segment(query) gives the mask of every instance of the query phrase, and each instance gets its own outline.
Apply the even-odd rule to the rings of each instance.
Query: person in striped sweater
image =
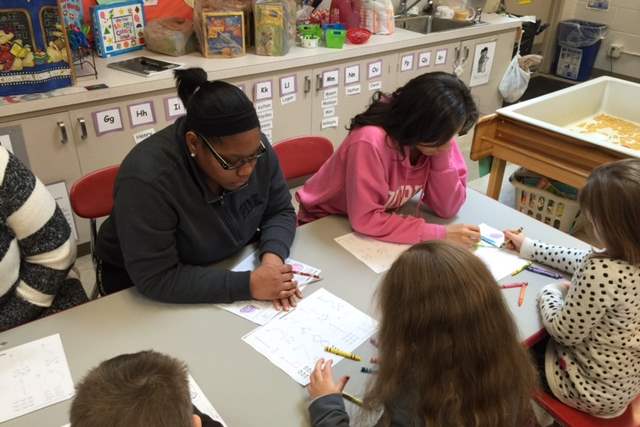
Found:
[[[11,153],[0,146],[0,332],[24,323],[71,307],[86,301],[87,297],[78,279],[67,277],[76,257],[76,243],[71,234],[71,230],[62,212],[42,182]]]

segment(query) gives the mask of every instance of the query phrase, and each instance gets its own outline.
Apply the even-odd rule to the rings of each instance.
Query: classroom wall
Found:
[[[574,4],[572,18],[607,24],[609,28],[609,34],[607,39],[603,41],[595,66],[597,68],[610,71],[613,64],[613,73],[625,75],[640,79],[640,0],[609,0],[609,11],[600,11],[588,9],[586,1],[578,0],[567,0]],[[611,62],[607,54],[610,43],[622,42],[624,50],[639,54],[635,56],[623,53],[619,59],[615,59]]]

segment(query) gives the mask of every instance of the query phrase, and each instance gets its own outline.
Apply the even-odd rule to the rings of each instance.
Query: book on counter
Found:
[[[145,77],[181,67],[183,64],[168,62],[143,56],[120,61],[109,63],[108,67],[118,70],[131,73]]]

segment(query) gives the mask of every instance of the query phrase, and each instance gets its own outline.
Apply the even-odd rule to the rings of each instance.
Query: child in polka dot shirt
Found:
[[[553,283],[543,288],[538,297],[538,304],[544,325],[551,338],[547,344],[544,363],[546,380],[552,393],[565,404],[602,418],[611,418],[621,415],[633,399],[640,394],[640,159],[629,159],[602,165],[593,171],[579,197],[583,215],[592,223],[596,236],[606,249],[602,250],[585,251],[544,244],[510,231],[505,232],[513,247],[524,257],[573,274],[570,284]]]

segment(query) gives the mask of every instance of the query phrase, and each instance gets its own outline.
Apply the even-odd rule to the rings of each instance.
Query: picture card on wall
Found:
[[[152,101],[149,101],[141,103],[133,104],[128,106],[128,109],[131,126],[135,127],[155,123],[155,116],[154,109]]]
[[[400,68],[401,72],[404,72],[409,71],[413,69],[414,57],[413,53],[412,54],[406,55],[402,56],[401,60],[401,64]]]
[[[283,97],[283,96],[296,93],[297,89],[296,75],[291,75],[289,76],[285,76],[280,78],[280,96]]]
[[[421,68],[430,66],[431,62],[431,51],[428,51],[424,52],[420,52],[418,55],[418,68]]]
[[[339,77],[340,73],[338,68],[334,70],[323,71],[322,76],[322,87],[324,88],[336,86],[339,84]]]
[[[345,83],[346,85],[350,84],[357,83],[360,81],[360,67],[357,63],[356,65],[353,65],[345,67]]]
[[[368,71],[367,75],[368,79],[371,79],[379,77],[382,75],[382,60],[378,60],[368,64]]]
[[[266,81],[257,82],[254,87],[254,101],[258,101],[270,99],[273,97],[272,83],[271,79]]]
[[[95,112],[92,113],[96,135],[100,136],[106,133],[123,130],[123,124],[119,107],[109,109]]]
[[[178,96],[171,97],[165,98],[165,113],[167,121],[171,121],[181,116],[186,114],[186,109],[183,104],[181,100]]]
[[[488,83],[490,79],[491,72],[495,54],[496,41],[491,41],[491,42],[476,44],[475,49],[474,60],[473,60],[471,77],[469,83],[469,87],[472,87]]]

